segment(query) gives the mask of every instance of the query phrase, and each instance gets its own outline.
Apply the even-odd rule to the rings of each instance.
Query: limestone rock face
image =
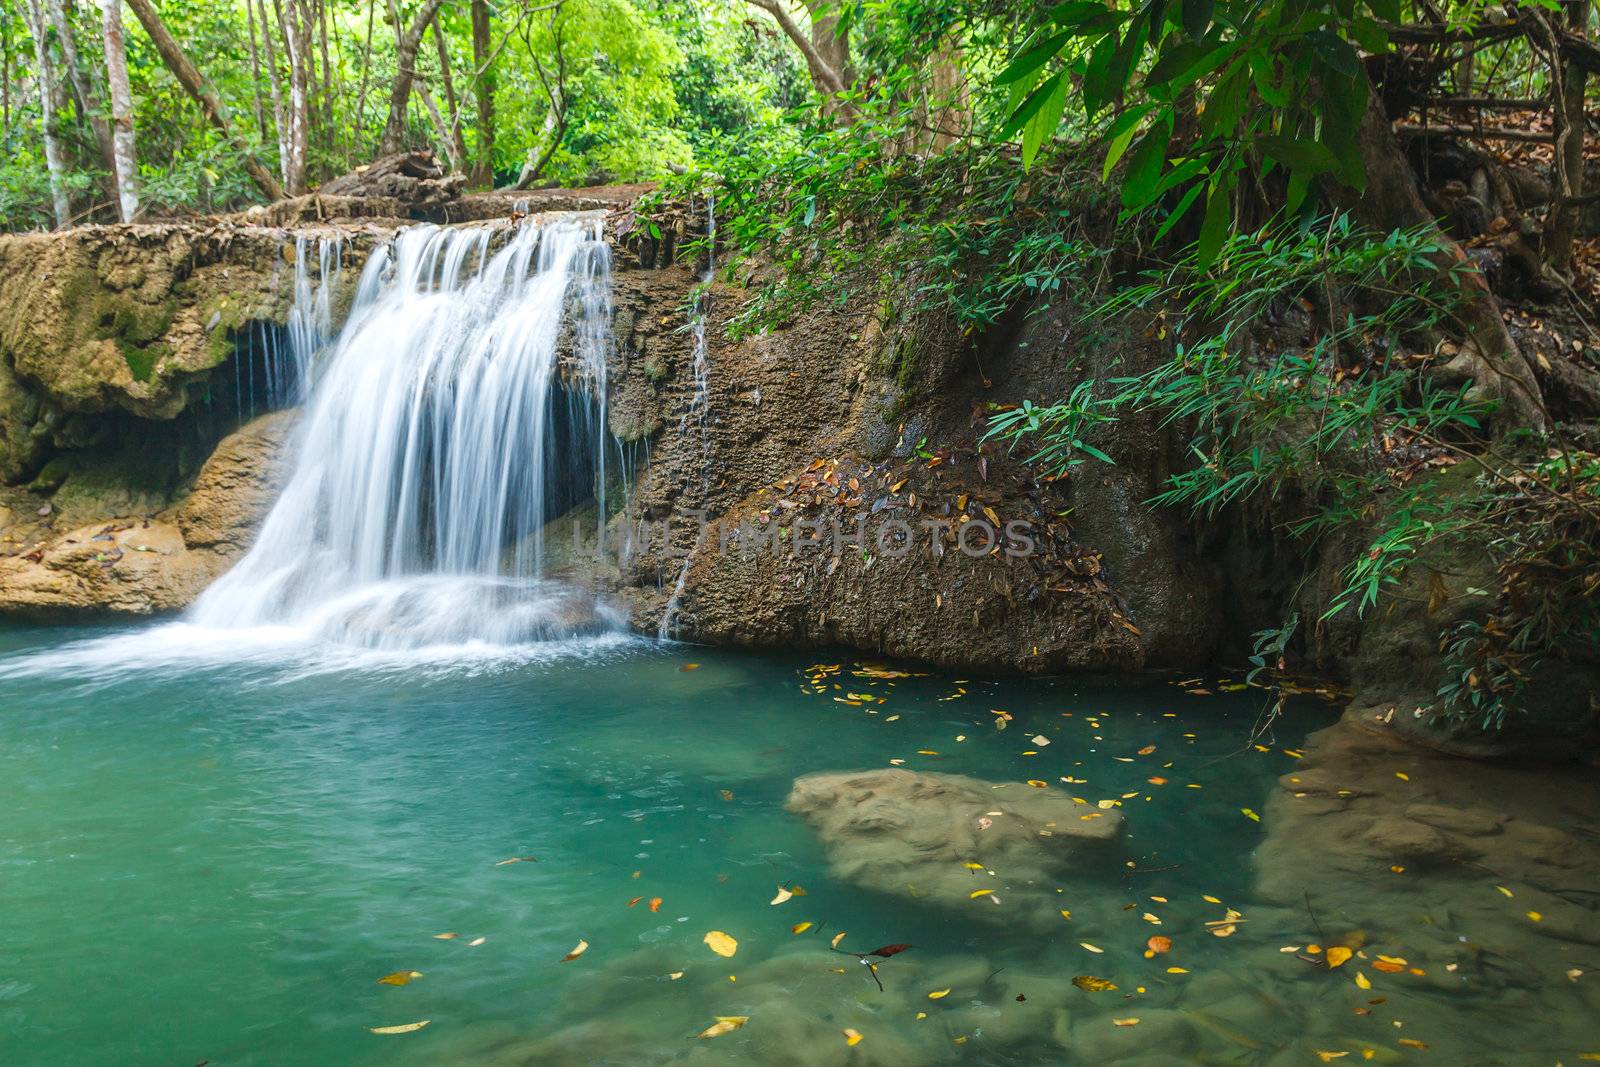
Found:
[[[1117,854],[1125,823],[1120,812],[1086,808],[1061,793],[1020,783],[996,784],[956,775],[887,769],[861,772],[811,774],[797,779],[785,806],[806,820],[824,845],[832,876],[868,889],[968,911],[970,915],[994,922],[1038,921],[1055,915],[1054,886],[1059,879],[1093,872]],[[982,888],[1003,899],[999,908],[971,895]],[[967,863],[981,864],[977,873]]]
[[[182,610],[243,554],[272,501],[282,470],[281,453],[293,416],[286,412],[261,417],[223,440],[202,469],[190,494],[174,510],[152,518],[112,517],[56,535],[49,532],[11,557],[0,557],[0,614],[47,619],[92,615],[148,616]]]

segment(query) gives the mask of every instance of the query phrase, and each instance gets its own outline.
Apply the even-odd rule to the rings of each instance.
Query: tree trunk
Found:
[[[127,0],[130,6],[147,32],[168,69],[200,107],[205,116],[239,154],[241,165],[268,199],[279,199],[284,194],[276,179],[254,156],[245,142],[233,132],[224,106],[215,92],[186,57],[157,14],[150,0]]]
[[[395,27],[397,38],[397,68],[389,102],[389,111],[380,144],[380,155],[393,154],[401,149],[405,136],[406,109],[415,72],[416,57],[424,33],[442,4],[442,0],[424,0],[410,27],[401,33],[398,8],[394,9]]]
[[[300,195],[306,191],[307,156],[309,137],[311,73],[311,37],[308,13],[303,10],[304,0],[284,0],[280,13],[289,77],[288,128],[285,140],[288,154],[285,163],[286,184],[289,195]]]
[[[103,165],[112,170],[115,166],[111,129],[100,113],[97,93],[82,64],[64,0],[47,0],[48,14],[56,32],[78,104],[78,112],[92,131]]]
[[[253,93],[254,116],[259,136],[264,143],[267,138],[267,134],[262,93],[262,80],[260,56],[256,27],[256,8],[254,0],[246,0]]]
[[[495,80],[490,57],[491,41],[490,9],[486,0],[471,0],[473,57],[477,114],[477,153],[472,179],[474,185],[491,187],[494,180],[494,144],[495,140],[494,107]]]
[[[66,229],[71,223],[70,201],[67,192],[65,166],[56,130],[56,83],[46,39],[47,24],[40,0],[27,0],[26,13],[30,32],[34,39],[42,128],[54,217],[58,229]]]
[[[1366,171],[1366,188],[1360,195],[1347,188],[1331,188],[1332,198],[1368,227],[1381,233],[1417,227],[1431,227],[1433,239],[1442,250],[1435,258],[1439,281],[1449,285],[1452,278],[1459,284],[1461,301],[1452,315],[1465,340],[1461,353],[1443,370],[1451,376],[1474,381],[1477,393],[1500,403],[1495,415],[1497,434],[1524,427],[1541,432],[1547,425],[1542,397],[1531,366],[1505,327],[1498,303],[1483,276],[1457,244],[1440,231],[1418,194],[1415,174],[1398,146],[1377,90],[1369,90],[1367,111],[1356,137]]]
[[[1576,201],[1584,195],[1584,149],[1587,121],[1584,102],[1587,72],[1577,63],[1569,59],[1557,65],[1552,63],[1552,73],[1560,75],[1550,89],[1554,98],[1556,186],[1542,245],[1542,253],[1549,268],[1563,278],[1571,278],[1575,237],[1581,209]],[[1588,20],[1589,0],[1565,0],[1568,28],[1581,35]]]
[[[447,134],[447,151],[451,158],[452,167],[466,173],[468,166],[468,158],[461,122],[460,104],[453,83],[451,67],[446,40],[437,14],[431,25],[436,45],[440,69],[440,81],[445,100],[448,121]]]
[[[269,20],[266,0],[257,0],[262,28],[262,43],[265,63],[268,69],[274,117],[274,131],[278,149],[279,175],[287,184],[288,143],[286,137],[287,126],[284,113],[282,88],[272,28],[273,21]],[[277,22],[281,29],[281,18]]]
[[[813,83],[830,112],[839,109],[833,98],[844,91],[847,85],[849,54],[847,39],[837,34],[837,20],[834,16],[813,14],[812,31],[809,35],[801,29],[785,6],[785,0],[747,0],[753,5],[769,13],[806,59]],[[812,0],[814,7],[820,10],[825,6],[818,0]],[[825,32],[818,26],[826,26]]]
[[[102,0],[104,46],[112,111],[112,135],[116,182],[120,218],[125,223],[134,221],[139,209],[137,165],[132,101],[126,61],[121,14],[121,0]]]

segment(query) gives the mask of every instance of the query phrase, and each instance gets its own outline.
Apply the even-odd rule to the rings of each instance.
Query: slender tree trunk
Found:
[[[260,139],[265,142],[267,137],[261,82],[261,65],[256,26],[256,9],[254,0],[246,0],[253,93],[254,116]]]
[[[151,0],[127,0],[130,6],[151,39],[166,66],[187,92],[199,105],[205,117],[232,146],[239,156],[241,164],[266,197],[279,200],[284,193],[271,173],[251,152],[248,144],[233,132],[225,107],[215,91],[186,57],[157,14]]]
[[[487,0],[472,0],[471,8],[472,26],[473,60],[476,76],[475,91],[477,110],[477,156],[472,178],[473,184],[483,186],[493,186],[495,127],[494,102],[495,82],[490,55],[491,43],[491,16]]]
[[[825,112],[840,119],[849,120],[854,110],[837,99],[853,80],[848,40],[839,30],[836,15],[831,14],[832,6],[822,0],[804,0],[812,25],[809,35],[798,25],[786,6],[787,0],[747,0],[753,5],[769,13],[805,58],[814,86],[823,99]]]
[[[268,17],[266,0],[257,0],[261,19],[264,60],[268,69],[274,115],[274,131],[278,152],[280,178],[287,184],[288,143],[286,138],[287,126],[284,112],[282,87],[272,29],[273,22]],[[277,22],[281,31],[281,17]]]
[[[312,73],[310,69],[311,58],[310,51],[311,38],[308,14],[304,9],[305,0],[285,0],[280,12],[283,22],[283,35],[289,70],[289,92],[286,175],[286,184],[289,195],[300,195],[306,191],[307,155],[309,140],[310,94]]]
[[[137,165],[132,100],[127,68],[122,25],[121,0],[101,0],[103,16],[103,36],[112,114],[112,135],[116,182],[120,216],[123,222],[132,222],[139,211]]]
[[[454,142],[446,120],[432,94],[427,87],[426,81],[419,77],[414,81],[414,89],[431,119],[447,163],[447,170],[453,173],[461,170],[463,162],[462,158],[456,155]]]
[[[376,0],[368,0],[368,17],[361,65],[361,77],[354,121],[358,136],[365,132],[366,106],[370,75],[373,35],[375,22]]]
[[[114,171],[115,160],[110,126],[100,112],[100,104],[94,86],[82,64],[64,0],[47,0],[48,13],[60,44],[64,61],[73,86],[78,105],[78,112],[92,131],[103,165]]]
[[[40,0],[27,0],[26,14],[30,32],[34,39],[36,63],[36,77],[40,99],[43,138],[55,221],[57,229],[65,229],[70,225],[71,217],[70,201],[67,190],[65,166],[56,130],[57,113],[55,77],[46,39],[47,22]]]
[[[1587,123],[1585,107],[1586,71],[1575,62],[1569,60],[1552,66],[1552,74],[1559,74],[1551,88],[1555,105],[1555,137],[1556,189],[1542,244],[1543,255],[1548,267],[1563,278],[1571,278],[1574,244],[1581,206],[1575,202],[1584,195],[1584,147]],[[1591,0],[1565,0],[1567,27],[1581,36],[1587,24]]]
[[[447,44],[437,14],[432,24],[432,33],[435,40],[440,67],[440,81],[445,100],[448,121],[447,142],[447,152],[451,157],[453,170],[464,173],[469,168],[459,101],[454,86]]]
[[[401,31],[399,10],[391,4],[397,38],[397,69],[390,95],[388,115],[380,143],[380,154],[387,155],[402,150],[405,134],[406,109],[415,72],[416,56],[424,33],[442,4],[442,0],[424,0],[409,28]]]

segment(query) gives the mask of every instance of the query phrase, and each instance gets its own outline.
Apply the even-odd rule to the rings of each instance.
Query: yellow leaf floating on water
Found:
[[[1104,953],[1103,949],[1087,942],[1080,942],[1081,947],[1092,953],[1099,954]]]
[[[788,889],[780,885],[777,889],[776,895],[768,904],[775,906],[786,902],[792,898],[794,894]]]
[[[1429,1048],[1428,1044],[1419,1040],[1408,1038],[1399,1038],[1397,1043],[1403,1046],[1421,1050],[1425,1050]]]
[[[422,977],[422,972],[413,970],[407,970],[390,973],[378,979],[376,983],[394,986],[404,986],[414,979]]]
[[[1220,899],[1210,895],[1203,895],[1202,899],[1210,903],[1219,905],[1222,903]]]
[[[1190,972],[1185,968],[1173,966],[1166,969],[1166,973],[1173,974],[1186,974]]]
[[[1512,898],[1514,895],[1511,890],[1503,886],[1496,885],[1495,888],[1507,898]]]
[[[702,1039],[715,1038],[737,1030],[746,1024],[749,1020],[749,1016],[730,1016],[728,1017],[716,1017],[714,1024],[703,1031],[697,1036]]]
[[[458,938],[459,934],[452,932],[439,933],[441,934],[432,935],[434,939],[447,940]]]
[[[1407,961],[1403,958],[1379,954],[1373,964],[1374,969],[1387,973],[1400,973],[1406,970]]]
[[[1318,1057],[1324,1062],[1329,1062],[1349,1055],[1348,1051],[1335,1051],[1313,1050]]]
[[[795,924],[791,929],[791,933],[795,935],[803,934],[813,926],[813,922],[809,921],[806,921]]]
[[[1249,808],[1240,808],[1242,814],[1253,821],[1257,822],[1261,821],[1259,814]]]
[[[832,947],[836,948],[846,935],[846,932],[840,932],[833,937],[830,943]]]
[[[1358,971],[1355,975],[1354,981],[1358,988],[1367,990],[1372,988],[1371,982],[1362,972]]]
[[[567,954],[563,957],[562,962],[569,962],[581,956],[589,947],[589,943],[585,940],[580,939],[576,946]]]
[[[1091,992],[1115,991],[1118,987],[1112,982],[1106,979],[1087,975],[1079,975],[1072,979],[1073,984],[1080,989]]]
[[[973,891],[969,895],[969,899],[976,899],[988,895],[992,895],[994,890],[990,888],[986,888]]]
[[[1542,914],[1536,911],[1527,911],[1527,917],[1534,922],[1541,922],[1543,917]]]
[[[1353,952],[1350,948],[1342,946],[1334,946],[1327,949],[1326,957],[1327,963],[1330,969],[1339,967],[1352,958]]]
[[[1148,912],[1144,912],[1141,916],[1145,921],[1155,925],[1162,925],[1160,918]]]
[[[715,953],[724,957],[731,957],[736,953],[738,946],[738,941],[724,932],[715,930],[709,932],[704,936],[703,941]]]
[[[675,981],[681,979],[685,972],[681,971],[673,972],[668,974],[669,980]]]
[[[384,1035],[401,1034],[415,1032],[428,1025],[431,1020],[422,1020],[417,1022],[401,1025],[369,1028],[371,1033]]]
[[[696,662],[682,664],[679,669],[680,672],[687,672],[699,669],[700,664]]]
[[[537,862],[537,858],[533,856],[515,856],[496,862],[494,866],[502,866],[522,862]]]
[[[852,1028],[845,1028],[841,1031],[845,1038],[847,1046],[853,1046],[859,1043],[863,1040],[863,1035],[858,1031]]]
[[[468,947],[476,947],[480,946],[486,942],[486,937],[479,937],[468,942]]]
[[[1409,775],[1403,772],[1395,772],[1395,776],[1399,779],[1409,781]]]
[[[932,991],[927,994],[928,999],[935,1000],[941,999],[947,996],[952,990],[948,987],[943,989]]]
[[[1138,1025],[1141,1020],[1137,1017],[1129,1017],[1131,1018],[1115,1019],[1111,1020],[1116,1027],[1129,1027]]]
[[[1070,910],[1066,909],[1060,909],[1060,913],[1064,919],[1071,920],[1071,915]]]
[[[1147,941],[1147,948],[1154,954],[1164,954],[1170,951],[1173,943],[1170,937],[1162,935],[1153,935]]]
[[[1027,785],[1037,788],[1048,788],[1048,783],[1043,780],[1027,780]]]

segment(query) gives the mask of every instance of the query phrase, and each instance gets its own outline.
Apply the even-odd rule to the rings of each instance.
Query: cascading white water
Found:
[[[344,239],[341,235],[317,236],[302,234],[296,237],[293,299],[285,326],[259,321],[251,322],[236,344],[234,371],[237,416],[244,422],[262,412],[302,404],[314,357],[334,339],[332,299],[343,270]],[[315,248],[319,268],[313,277],[308,251]]]
[[[505,240],[505,229],[410,228],[370,257],[348,321],[324,366],[312,369],[313,384],[292,474],[250,553],[196,602],[188,619],[203,627],[286,626],[319,638],[383,648],[407,648],[477,640],[504,645],[611,626],[587,594],[543,580],[543,527],[555,509],[603,491],[605,357],[610,335],[610,260],[597,215],[524,223]],[[562,364],[560,354],[569,305],[575,318],[573,359]],[[296,304],[318,314],[309,289]]]

